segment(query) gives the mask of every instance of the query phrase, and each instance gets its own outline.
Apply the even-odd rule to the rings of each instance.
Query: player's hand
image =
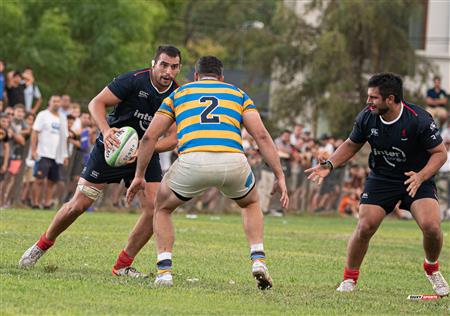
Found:
[[[127,191],[126,196],[127,203],[130,204],[133,200],[136,195],[140,190],[144,190],[145,188],[145,183],[146,183],[144,178],[139,178],[135,177]]]
[[[314,182],[317,182],[317,184],[321,184],[324,178],[329,175],[330,171],[330,169],[323,165],[319,164],[318,165],[312,168],[305,170],[305,173],[310,173],[310,176],[309,174],[308,179]]]
[[[279,192],[281,195],[280,200],[281,206],[285,209],[287,209],[289,202],[288,192],[285,180],[284,178],[280,179],[277,179],[275,180],[273,188],[271,194],[272,196],[275,192]]]
[[[136,151],[130,158],[127,162],[127,164],[129,164],[134,163],[137,159],[139,149],[136,150]]]
[[[0,169],[0,174],[2,174],[6,173],[7,170],[7,166],[2,166]]]
[[[115,134],[120,131],[120,129],[114,127],[107,129],[103,134],[103,142],[105,146],[106,149],[113,149],[114,147],[118,148],[120,145],[119,139],[117,138]]]
[[[424,180],[420,174],[412,171],[408,171],[410,172],[405,172],[405,175],[409,177],[403,184],[408,185],[407,190],[409,196],[414,197],[415,196],[417,191],[420,187]]]
[[[37,159],[37,152],[36,151],[32,151],[31,156],[32,160],[36,161]]]
[[[66,158],[64,158],[64,162],[63,163],[65,167],[66,165],[66,168],[69,164],[69,160],[66,156]]]

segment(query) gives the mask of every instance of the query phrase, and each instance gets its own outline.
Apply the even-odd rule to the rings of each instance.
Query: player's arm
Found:
[[[173,120],[164,114],[156,113],[139,144],[139,154],[137,160],[137,166],[136,170],[135,177],[139,178],[143,178],[145,174],[146,169],[155,150],[156,145],[160,136],[164,134],[169,128],[173,124]]]
[[[260,152],[265,162],[267,163],[274,173],[276,178],[276,184],[281,194],[280,200],[282,207],[287,208],[289,200],[287,193],[287,190],[284,173],[283,173],[277,149],[270,135],[264,125],[258,112],[256,111],[252,110],[244,112],[242,116],[243,120],[243,124],[249,133],[255,140],[258,146]]]
[[[338,167],[344,164],[345,163],[357,153],[362,147],[365,143],[357,143],[353,142],[349,137],[345,142],[340,145],[336,150],[329,158],[328,160],[332,163],[333,167]]]
[[[408,185],[407,190],[408,194],[412,197],[414,197],[421,184],[425,181],[429,179],[439,171],[439,170],[447,160],[447,151],[445,146],[442,142],[434,148],[427,150],[431,155],[426,165],[417,173],[413,171],[405,172],[405,175],[409,177],[405,182],[406,185]]]
[[[166,115],[158,113],[156,113],[139,144],[139,151],[135,176],[129,188],[128,188],[126,196],[128,203],[132,201],[137,193],[145,188],[145,181],[144,177],[147,167],[154,152],[156,144],[161,135],[165,133],[173,123],[173,119]]]
[[[167,132],[164,137],[158,140],[155,146],[155,152],[159,153],[169,151],[175,149],[178,143],[176,124],[174,123],[173,123]]]
[[[428,150],[428,151],[431,155],[428,161],[428,162],[423,169],[419,171],[419,172],[424,180],[428,180],[430,178],[439,171],[440,168],[444,165],[447,160],[447,151],[445,146],[443,142],[437,146],[433,148]]]
[[[122,101],[114,95],[108,87],[105,87],[99,94],[92,99],[88,106],[90,112],[92,116],[98,127],[103,135],[103,139],[104,145],[108,148],[114,146],[118,147],[120,144],[115,134],[119,129],[110,127],[106,119],[106,108],[116,105]]]

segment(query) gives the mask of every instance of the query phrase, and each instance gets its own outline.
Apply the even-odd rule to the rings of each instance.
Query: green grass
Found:
[[[45,230],[55,212],[9,210],[0,212],[0,314],[67,315],[153,314],[186,315],[297,314],[404,314],[449,315],[449,298],[433,301],[407,301],[409,294],[431,294],[432,290],[422,271],[423,252],[420,231],[413,221],[386,220],[373,239],[362,269],[357,291],[349,294],[336,293],[335,289],[342,276],[347,240],[355,225],[356,220],[333,217],[308,217],[266,218],[265,245],[269,266],[274,282],[274,288],[263,292],[258,290],[250,273],[249,251],[242,230],[240,217],[235,215],[220,215],[220,220],[205,214],[193,220],[177,214],[175,221],[177,237],[174,252],[175,287],[167,289],[153,288],[151,280],[132,280],[110,276],[110,270],[129,233],[137,218],[136,214],[95,213],[84,215],[58,239],[56,244],[41,260],[33,270],[19,270],[16,266],[21,255]],[[150,241],[135,260],[135,267],[143,271],[155,271],[154,241]],[[440,261],[444,275],[450,278],[449,232],[450,222],[442,224],[446,241]],[[198,281],[190,282],[195,277]]]

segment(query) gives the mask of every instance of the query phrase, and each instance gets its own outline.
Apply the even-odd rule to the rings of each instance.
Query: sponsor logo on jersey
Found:
[[[367,199],[368,197],[368,193],[364,192],[361,196],[362,199]]]
[[[379,150],[375,148],[373,148],[372,152],[374,156],[381,156],[385,160],[387,164],[393,167],[396,167],[396,163],[402,163],[406,162],[406,154],[400,149],[396,147],[391,147],[392,150]]]
[[[143,113],[138,111],[140,110],[136,110],[134,113],[134,117],[138,118],[139,120],[139,125],[142,130],[145,131],[148,127],[153,117],[147,113]]]

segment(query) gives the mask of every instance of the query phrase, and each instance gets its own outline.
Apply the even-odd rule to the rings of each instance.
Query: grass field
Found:
[[[302,314],[400,314],[449,315],[449,297],[435,301],[407,301],[409,294],[433,294],[432,289],[422,270],[423,255],[420,231],[413,221],[386,220],[373,239],[361,272],[358,290],[353,293],[336,293],[335,289],[342,276],[347,240],[356,223],[353,219],[308,216],[277,218],[266,218],[265,246],[270,270],[274,281],[274,288],[268,291],[259,291],[251,277],[249,256],[241,225],[240,217],[235,215],[222,215],[218,218],[210,215],[201,215],[196,219],[188,219],[183,215],[175,216],[177,237],[174,253],[175,287],[167,289],[154,288],[151,280],[133,280],[114,277],[110,274],[111,268],[137,218],[137,214],[95,213],[85,214],[59,238],[56,244],[41,260],[33,270],[19,270],[16,266],[21,255],[39,236],[46,228],[55,212],[49,211],[8,210],[0,212],[1,255],[0,262],[0,315],[24,314],[43,315],[88,315],[135,314],[195,315]],[[135,260],[135,267],[146,272],[155,270],[155,252],[152,240]],[[450,280],[449,223],[443,224],[446,244],[440,261],[444,275]]]

